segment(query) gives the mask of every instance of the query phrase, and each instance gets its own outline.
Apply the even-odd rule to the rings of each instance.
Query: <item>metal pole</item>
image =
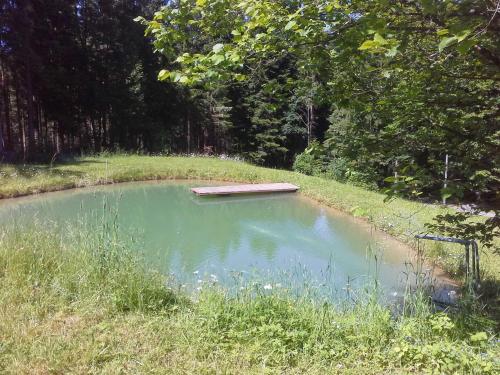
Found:
[[[448,188],[447,187],[448,170],[449,156],[450,155],[446,154],[445,159],[445,163],[444,180],[444,189]],[[443,197],[443,205],[447,204],[446,203],[446,197]]]
[[[465,246],[465,259],[466,275],[466,279],[468,282],[469,278],[469,246],[468,242]]]
[[[479,284],[480,282],[480,264],[479,260],[480,260],[479,256],[479,252],[477,243],[474,241],[472,241],[472,244],[475,250],[476,256],[476,271],[475,269],[476,275],[476,279]]]
[[[472,263],[471,272],[472,276],[472,280],[475,280],[476,278],[476,255],[474,243],[471,242],[471,249]]]

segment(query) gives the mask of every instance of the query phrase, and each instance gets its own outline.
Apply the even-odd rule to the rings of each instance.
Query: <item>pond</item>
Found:
[[[229,284],[236,275],[246,275],[277,286],[280,278],[302,282],[306,279],[327,283],[337,290],[366,286],[376,279],[388,295],[401,294],[412,253],[405,247],[383,239],[382,235],[372,233],[368,227],[347,216],[314,203],[298,194],[288,194],[211,197],[198,197],[190,192],[190,187],[214,184],[205,182],[176,182],[131,183],[72,190],[24,198],[0,201],[0,225],[29,225],[35,221],[46,226],[53,222],[61,227],[67,226],[86,228],[82,223],[99,220],[104,211],[116,221],[120,238],[130,240],[130,246],[142,253],[149,264],[161,272],[175,275],[180,281],[195,284],[208,278],[223,284]]]

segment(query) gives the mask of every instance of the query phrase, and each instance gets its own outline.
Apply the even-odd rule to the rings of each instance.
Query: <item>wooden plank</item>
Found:
[[[191,190],[198,195],[202,196],[207,195],[219,195],[242,194],[268,193],[281,192],[293,192],[297,191],[300,187],[287,183],[271,183],[269,184],[256,184],[234,185],[223,186],[207,187],[200,187],[192,188]]]

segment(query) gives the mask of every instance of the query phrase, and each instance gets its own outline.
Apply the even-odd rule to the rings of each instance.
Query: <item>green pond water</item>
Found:
[[[46,194],[40,196],[0,201],[0,226],[27,225],[37,222],[46,226],[54,222],[61,228],[88,230],[84,223],[99,221],[104,212],[117,219],[119,237],[130,242],[130,246],[142,253],[149,264],[161,272],[174,274],[177,278],[193,285],[207,279],[227,284],[236,275],[248,275],[270,283],[285,278],[303,281],[305,277],[329,284],[340,291],[348,285],[356,287],[366,285],[376,277],[386,292],[393,294],[402,290],[410,256],[407,251],[381,242],[365,228],[351,219],[315,204],[296,194],[211,197],[198,197],[189,191],[189,187],[207,185],[207,182],[164,182],[160,183],[136,183],[97,187]],[[103,211],[104,202],[107,208]]]

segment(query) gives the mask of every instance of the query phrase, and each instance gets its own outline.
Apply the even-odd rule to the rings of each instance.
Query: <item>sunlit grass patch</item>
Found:
[[[448,314],[434,312],[423,294],[407,300],[408,307],[400,314],[379,303],[376,295],[368,294],[355,303],[335,304],[325,300],[312,298],[312,294],[291,295],[283,288],[260,282],[245,284],[235,293],[207,285],[197,294],[180,293],[175,281],[150,270],[136,253],[131,253],[114,235],[113,228],[103,224],[94,234],[72,234],[74,241],[67,241],[67,235],[38,228],[3,230],[0,240],[0,373],[165,373],[220,373],[363,373],[370,374],[438,371],[442,373],[495,373],[499,368],[499,347],[493,322],[471,311]]]

